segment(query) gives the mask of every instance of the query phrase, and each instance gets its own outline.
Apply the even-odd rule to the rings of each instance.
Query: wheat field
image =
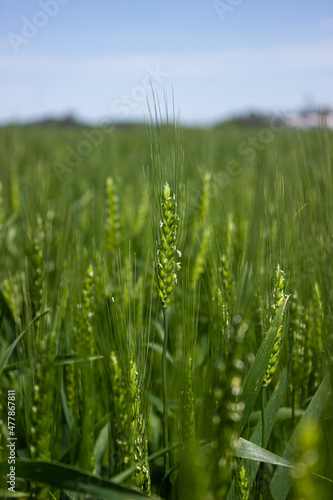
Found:
[[[7,127],[1,129],[0,214],[0,308],[1,436],[0,449],[1,497],[6,498],[67,499],[138,499],[144,497],[187,500],[291,499],[306,500],[333,498],[333,402],[332,398],[333,228],[333,133],[326,129],[297,130],[271,124],[261,128],[231,124],[209,129],[194,129],[153,122],[150,126],[114,127],[102,131],[86,127]]]

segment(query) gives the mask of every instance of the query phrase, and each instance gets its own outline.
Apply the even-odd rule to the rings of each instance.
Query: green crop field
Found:
[[[149,126],[107,127],[3,127],[0,132],[0,362],[1,386],[0,498],[136,500],[144,497],[186,500],[265,499],[329,500],[333,498],[333,402],[331,394],[333,367],[333,132],[325,129],[300,130],[284,128],[277,121],[254,127],[232,123],[209,129],[191,129],[156,123]]]

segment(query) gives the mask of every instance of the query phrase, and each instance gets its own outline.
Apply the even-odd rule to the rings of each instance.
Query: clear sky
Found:
[[[183,123],[212,123],[236,113],[253,110],[282,113],[308,106],[333,106],[333,0],[228,0],[217,2],[209,0],[168,1],[126,0],[0,0],[0,123],[16,120],[30,120],[52,115],[59,116],[71,113],[82,119],[96,123],[101,120],[142,119],[147,115],[147,102],[151,97],[151,86],[161,99],[166,92],[171,103],[173,94],[176,108]]]

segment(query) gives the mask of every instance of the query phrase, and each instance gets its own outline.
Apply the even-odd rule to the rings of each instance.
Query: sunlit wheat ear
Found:
[[[117,472],[124,470],[124,468],[130,464],[133,451],[131,446],[130,423],[130,416],[128,410],[127,397],[127,393],[121,367],[119,366],[118,359],[115,352],[112,352],[110,358],[110,381],[112,390],[111,413],[111,417],[112,431],[115,448],[114,448],[116,468]]]
[[[38,438],[38,457],[45,460],[51,460],[52,454],[53,422],[56,418],[56,412],[50,417],[50,410],[54,401],[54,394],[49,393],[51,392],[46,389],[55,385],[55,372],[54,368],[51,364],[44,370],[43,379],[40,383],[40,388],[41,396],[39,420],[37,428]],[[55,339],[55,332],[51,332],[51,336]]]
[[[250,495],[249,488],[247,474],[244,464],[239,470],[238,474],[238,478],[239,496],[240,500],[249,500],[249,493]]]
[[[94,350],[93,331],[93,323],[95,307],[95,280],[94,269],[92,265],[89,265],[86,272],[84,281],[83,281],[82,285],[80,301],[77,305],[76,313],[74,319],[74,326],[73,330],[74,336],[74,348],[82,354],[93,354]]]
[[[178,234],[178,226],[179,218],[177,214],[177,206],[175,194],[173,194],[167,181],[161,195],[161,217],[157,245],[158,247],[155,268],[156,266],[156,277],[158,293],[164,309],[169,304],[171,295],[177,282],[177,273],[180,268],[180,264],[177,259],[182,256],[176,246]]]
[[[131,358],[130,365],[130,387],[132,410],[132,441],[134,448],[133,459],[134,457],[134,465],[136,465],[136,470],[133,479],[134,485],[149,494],[151,481],[150,478],[150,470],[148,460],[148,443],[146,427],[146,423],[142,409],[142,401],[140,393],[140,386],[138,373],[136,364]],[[146,460],[143,464],[139,464],[142,460]]]
[[[223,254],[221,257],[219,270],[221,273],[222,283],[223,287],[223,291],[225,298],[226,303],[231,307],[233,295],[234,295],[234,285],[232,273],[230,263],[230,257],[228,257],[229,251],[227,255]]]
[[[107,250],[111,252],[117,252],[119,248],[121,236],[120,231],[120,220],[119,199],[113,179],[109,177],[106,182],[106,242]]]
[[[50,460],[52,455],[51,451],[52,447],[53,429],[56,411],[51,416],[50,409],[54,400],[55,394],[47,390],[50,387],[54,387],[55,381],[55,371],[51,361],[56,349],[56,332],[52,330],[48,338],[48,347],[46,351],[39,342],[36,346],[37,355],[33,374],[31,374],[32,390],[31,420],[30,433],[30,452],[31,458],[37,458]]]
[[[86,348],[92,355],[94,351],[93,334],[93,328],[92,323],[94,315],[95,303],[95,291],[94,270],[93,266],[89,264],[86,274],[86,276],[82,293],[82,308],[83,320],[85,323],[83,330],[85,333],[85,337],[84,341],[86,344]]]
[[[285,295],[285,275],[278,264],[275,271],[273,281],[273,292],[272,315],[269,322],[272,322],[276,314],[279,309],[283,304],[286,298]],[[269,362],[265,376],[263,382],[263,387],[267,387],[271,382],[277,367],[280,354],[282,338],[282,331],[283,315],[277,330],[274,347]]]

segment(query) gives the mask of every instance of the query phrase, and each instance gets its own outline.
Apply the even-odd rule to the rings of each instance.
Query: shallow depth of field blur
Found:
[[[13,498],[8,491],[8,390],[15,390],[16,498],[100,498],[111,499],[140,498],[147,494],[173,499],[332,499],[332,382],[333,244],[333,132],[320,127],[307,131],[288,128],[274,121],[261,127],[230,123],[216,128],[180,128],[164,125],[112,127],[103,130],[84,127],[6,127],[1,130],[0,213],[0,243],[1,497]],[[168,342],[166,356],[167,390],[167,447],[164,441],[162,359],[165,328],[161,295],[165,273],[159,271],[159,244],[165,220],[160,214],[166,182],[176,203],[177,261],[175,276],[166,283]],[[257,147],[250,146],[249,137],[255,138]]]

